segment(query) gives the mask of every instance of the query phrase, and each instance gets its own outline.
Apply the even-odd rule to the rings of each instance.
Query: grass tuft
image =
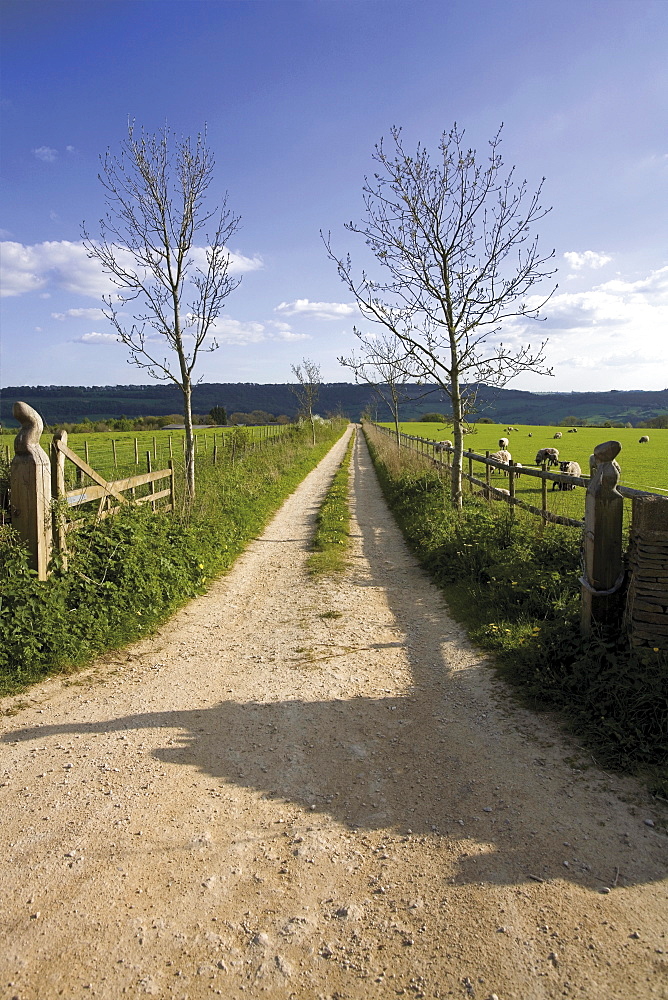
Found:
[[[316,519],[316,529],[312,543],[312,551],[307,561],[307,568],[311,574],[317,575],[341,572],[347,564],[347,552],[350,538],[349,531],[350,526],[349,489],[349,467],[356,434],[353,430],[344,456],[321,506]]]

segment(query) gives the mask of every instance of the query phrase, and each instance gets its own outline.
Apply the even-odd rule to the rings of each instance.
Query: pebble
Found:
[[[644,819],[644,824],[649,827],[654,827],[655,825],[654,821],[651,819]]]

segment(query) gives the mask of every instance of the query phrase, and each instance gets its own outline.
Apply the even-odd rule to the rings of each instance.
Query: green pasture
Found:
[[[183,461],[185,435],[183,430],[144,431],[76,433],[68,435],[68,446],[85,460],[88,453],[88,463],[99,473],[109,479],[126,477],[145,471],[147,467],[147,455],[150,451],[152,470],[167,468],[169,458],[173,457],[176,467]],[[218,447],[217,459],[223,460],[226,453],[231,454],[231,436],[241,432],[247,442],[259,443],[282,434],[285,429],[282,425],[271,425],[244,428],[226,427],[211,429],[195,429],[196,456],[199,460],[206,457],[212,461],[214,445]],[[15,432],[0,435],[0,458],[12,458]],[[43,434],[40,442],[45,451],[49,452],[52,434]]]
[[[610,428],[578,428],[576,433],[569,433],[567,427],[518,425],[516,432],[506,432],[503,424],[477,424],[475,433],[466,434],[464,447],[480,454],[497,451],[499,438],[508,437],[508,448],[514,461],[536,468],[534,462],[537,451],[544,447],[557,447],[561,460],[578,461],[585,476],[589,474],[589,457],[597,444],[613,439],[621,441],[622,447],[618,460],[622,471],[621,484],[630,488],[646,490],[668,496],[668,429]],[[548,506],[554,513],[581,519],[584,515],[584,490],[580,488],[570,491],[552,491],[551,484],[548,488]],[[435,423],[412,422],[400,424],[404,433],[438,441],[452,439],[452,427]],[[516,480],[516,496],[535,506],[540,506],[541,487],[540,480],[526,476]],[[473,474],[484,480],[484,465],[473,462]],[[491,479],[503,488],[506,477],[496,474]],[[639,438],[645,434],[649,435],[649,443],[639,445]],[[625,504],[626,516],[630,517],[630,504]],[[561,440],[554,440],[554,434],[561,431]]]

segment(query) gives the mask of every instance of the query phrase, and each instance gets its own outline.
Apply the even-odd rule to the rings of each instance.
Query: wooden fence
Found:
[[[80,510],[86,505],[97,502],[95,517],[98,521],[116,513],[127,504],[150,504],[153,510],[169,511],[174,509],[174,469],[171,460],[168,469],[152,471],[151,451],[146,453],[147,472],[119,480],[107,480],[67,446],[67,431],[57,432],[52,441],[50,458],[39,444],[44,425],[39,414],[26,403],[17,402],[13,411],[22,426],[15,440],[15,455],[10,467],[10,509],[11,523],[28,546],[31,558],[31,567],[36,570],[39,580],[46,580],[53,547],[60,552],[65,566],[67,561],[67,535],[87,522],[86,517],[72,518],[71,512]],[[66,464],[68,460],[75,468],[76,486],[67,489]],[[168,487],[156,490],[156,484],[168,479]],[[84,475],[91,482],[84,482]]]
[[[469,449],[464,449],[462,477],[472,485],[480,487],[480,495],[489,500],[498,499],[541,517],[543,521],[578,528],[582,533],[581,630],[586,636],[597,626],[613,633],[628,628],[633,645],[668,650],[668,499],[653,493],[624,487],[619,484],[621,470],[616,460],[621,450],[620,442],[610,441],[598,445],[590,459],[590,475],[577,477],[537,468],[501,463],[487,452],[484,456]],[[586,489],[583,519],[561,516],[548,509],[547,482]],[[431,439],[399,433],[399,445],[412,451],[450,473],[454,449]],[[531,505],[516,495],[516,481],[519,475],[537,478],[541,481],[541,507]],[[500,470],[508,475],[508,490],[492,486],[491,470]],[[632,504],[630,538],[625,538],[623,512],[624,499]],[[396,441],[395,431],[374,423],[376,430]],[[474,475],[474,463],[482,464],[484,478]]]

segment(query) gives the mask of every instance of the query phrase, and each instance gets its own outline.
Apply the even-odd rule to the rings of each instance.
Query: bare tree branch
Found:
[[[464,146],[464,133],[456,124],[440,138],[438,156],[433,163],[422,144],[412,156],[405,150],[400,128],[391,129],[392,149],[388,152],[382,140],[374,149],[378,172],[364,181],[363,194],[365,210],[363,221],[346,223],[345,229],[363,239],[380,268],[378,279],[354,270],[350,255],[342,257],[333,250],[330,235],[322,236],[329,258],[336,264],[340,278],[357,301],[364,319],[384,327],[384,337],[402,346],[395,361],[398,376],[438,385],[452,401],[454,448],[451,500],[460,508],[462,501],[463,424],[474,410],[477,384],[502,386],[524,370],[551,375],[545,361],[545,344],[511,346],[499,339],[503,324],[514,319],[538,319],[554,289],[537,303],[529,298],[535,286],[555,273],[551,265],[555,251],[542,256],[533,229],[548,212],[541,204],[542,182],[532,195],[525,180],[517,184],[513,169],[504,177],[500,147],[501,127],[489,143],[489,160],[481,162],[475,151]]]
[[[99,224],[100,237],[95,240],[83,226],[84,244],[90,257],[98,260],[118,291],[103,298],[106,316],[129,351],[129,361],[155,379],[175,382],[183,393],[186,440],[186,479],[189,496],[194,496],[194,439],[191,408],[193,375],[200,352],[216,350],[219,344],[206,341],[229,296],[241,279],[230,274],[230,253],[227,247],[241,220],[228,209],[226,195],[218,208],[208,209],[205,204],[215,165],[213,155],[207,144],[206,130],[194,139],[178,136],[166,128],[157,133],[137,132],[132,121],[118,156],[108,150],[101,160],[100,180],[106,192],[106,214]],[[199,236],[205,246],[194,245]]]

